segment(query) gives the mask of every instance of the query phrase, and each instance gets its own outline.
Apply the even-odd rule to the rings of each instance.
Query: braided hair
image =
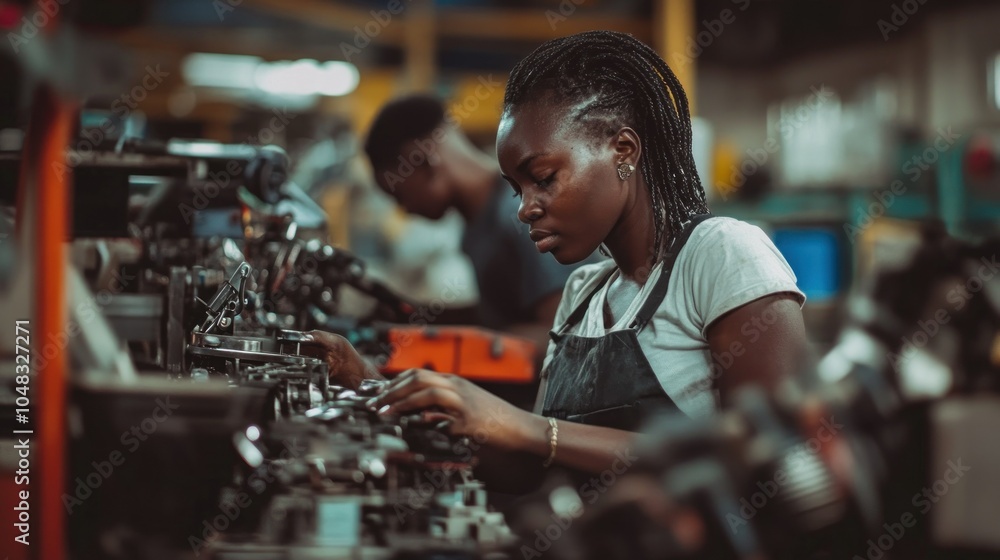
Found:
[[[655,229],[654,251],[657,256],[662,255],[665,243],[681,231],[684,223],[693,215],[708,212],[705,194],[695,167],[692,151],[692,128],[687,98],[676,76],[653,49],[630,35],[611,31],[592,31],[547,41],[517,64],[511,72],[505,91],[503,110],[506,115],[520,105],[536,102],[555,104],[583,103],[571,117],[604,137],[610,137],[623,126],[633,127],[642,139],[644,152],[638,168],[650,189]]]

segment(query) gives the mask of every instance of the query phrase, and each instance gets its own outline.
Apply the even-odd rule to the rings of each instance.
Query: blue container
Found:
[[[822,302],[837,296],[841,289],[841,273],[840,268],[841,258],[840,243],[836,232],[831,229],[817,228],[786,228],[775,230],[772,236],[773,242],[788,262],[797,277],[797,284],[809,300],[815,302]]]

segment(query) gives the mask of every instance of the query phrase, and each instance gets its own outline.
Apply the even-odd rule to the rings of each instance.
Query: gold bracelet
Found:
[[[551,465],[555,458],[558,440],[558,425],[556,419],[550,417],[548,420],[551,428],[550,435],[550,453],[547,459],[543,463],[543,467],[547,468]]]

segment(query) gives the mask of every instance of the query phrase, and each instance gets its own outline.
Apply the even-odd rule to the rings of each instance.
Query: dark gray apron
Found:
[[[568,330],[582,320],[592,298],[610,278],[610,272],[576,308],[558,331],[553,330],[550,335],[556,346],[548,368],[542,415],[579,423],[636,431],[645,417],[653,410],[679,411],[677,406],[663,389],[639,344],[637,336],[653,316],[665,297],[676,258],[697,225],[709,218],[711,213],[692,217],[664,255],[661,273],[635,318],[626,329],[611,332],[599,337],[588,337],[566,334]]]

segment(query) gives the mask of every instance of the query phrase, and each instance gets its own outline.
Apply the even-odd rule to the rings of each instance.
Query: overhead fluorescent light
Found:
[[[320,62],[310,59],[291,61],[267,62],[258,57],[252,56],[198,53],[188,56],[183,65],[185,80],[192,86],[216,88],[250,90],[272,95],[295,96],[343,96],[355,90],[360,80],[359,68],[349,62],[337,61]]]
[[[260,57],[252,56],[202,53],[196,53],[188,56],[184,61],[182,71],[187,83],[194,86],[205,87],[248,89],[255,88],[254,76],[259,66],[264,62]]]
[[[255,78],[256,86],[262,91],[273,94],[296,95],[315,95],[340,96],[351,92],[357,87],[360,78],[358,70],[354,65],[347,62],[332,61],[321,64],[314,60],[305,59],[292,62],[277,62],[258,66]]]

